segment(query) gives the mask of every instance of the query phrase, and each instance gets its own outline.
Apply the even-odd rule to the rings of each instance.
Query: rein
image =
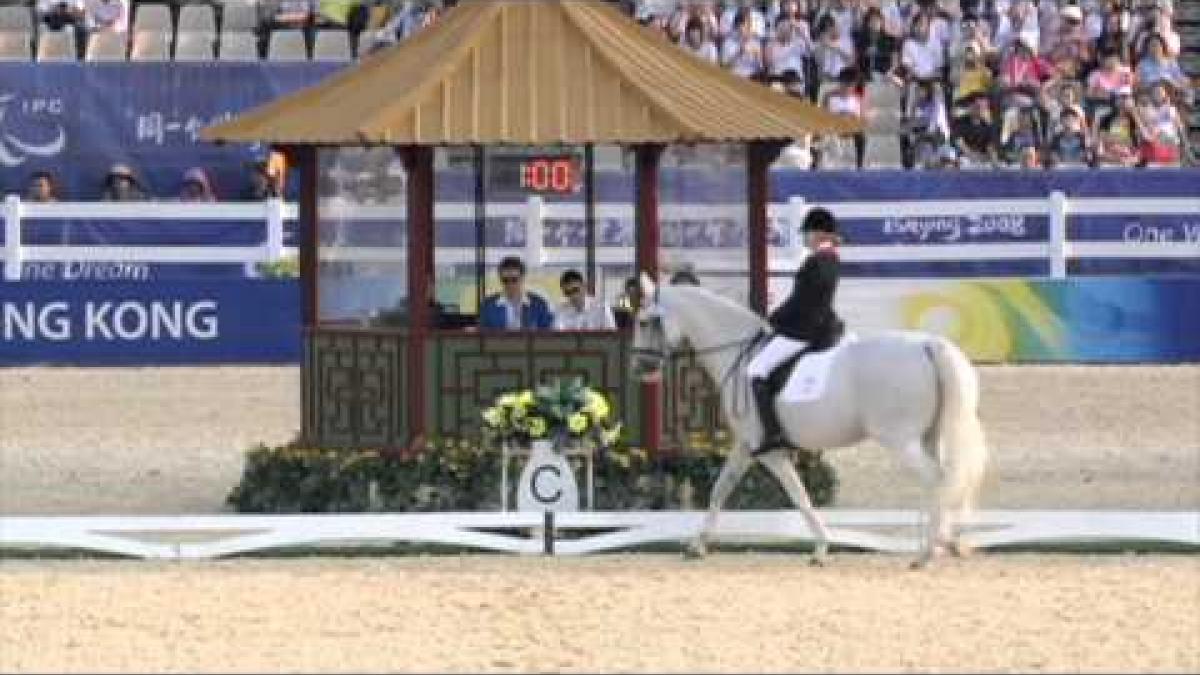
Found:
[[[740,352],[734,363],[734,367],[744,360],[750,346],[756,344],[765,332],[761,329],[754,334],[746,338],[741,338],[705,348],[692,350],[694,355],[699,356],[720,352],[734,347],[741,346],[748,347]],[[629,353],[640,355],[653,356],[665,360],[669,355],[666,349],[631,348]],[[722,380],[728,379],[728,373]]]
[[[721,352],[733,348],[739,348],[739,352],[720,379],[718,392],[722,391],[730,384],[737,373],[744,371],[744,367],[748,362],[755,346],[759,344],[768,334],[765,329],[759,328],[754,334],[741,338],[698,349],[692,349],[693,356],[702,356]],[[742,388],[733,388],[731,404],[734,412],[739,415],[744,411],[748,398]],[[665,360],[669,355],[665,349],[631,348],[631,354],[650,356]]]
[[[744,365],[748,363],[754,349],[767,335],[767,331],[761,328],[752,335],[739,341],[744,345],[722,377],[719,385],[718,392],[723,391],[731,382],[735,374],[744,372]],[[749,403],[748,388],[734,387],[731,393],[731,410],[736,416],[741,416],[746,409],[745,404]]]

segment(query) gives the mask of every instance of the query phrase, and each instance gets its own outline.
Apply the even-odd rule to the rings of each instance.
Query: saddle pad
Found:
[[[835,346],[827,350],[806,355],[799,359],[778,397],[781,402],[792,403],[810,402],[821,398],[824,393],[833,361],[844,347],[858,338],[851,332],[847,332]]]

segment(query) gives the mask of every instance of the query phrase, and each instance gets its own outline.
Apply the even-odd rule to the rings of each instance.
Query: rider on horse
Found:
[[[833,301],[839,278],[839,260],[837,247],[841,240],[837,233],[837,224],[833,214],[823,208],[813,208],[805,217],[803,229],[810,254],[796,274],[792,294],[768,317],[774,335],[746,367],[764,431],[762,441],[756,453],[790,445],[784,438],[774,403],[773,377],[777,368],[803,353],[821,351],[832,347],[843,334],[844,325],[833,310]]]

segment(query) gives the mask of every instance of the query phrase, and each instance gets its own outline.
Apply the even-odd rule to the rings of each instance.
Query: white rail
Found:
[[[339,547],[390,544],[397,542],[448,545],[519,554],[537,554],[546,550],[542,514],[530,512],[445,512],[393,514],[155,516],[31,517],[0,516],[0,550],[74,549],[144,558],[199,559],[294,547]],[[1200,511],[1040,511],[999,510],[976,512],[967,526],[966,539],[979,549],[1050,544],[1144,546],[1149,545],[1200,548]],[[551,538],[557,555],[577,555],[686,541],[699,530],[704,513],[696,511],[604,511],[556,514]],[[911,554],[918,549],[923,518],[916,511],[822,509],[834,544],[847,548]],[[734,511],[723,512],[715,534],[718,541],[747,544],[812,542],[813,537],[798,511]],[[497,529],[521,529],[527,534],[500,534]]]
[[[283,246],[284,222],[297,218],[297,206],[276,200],[243,204],[119,203],[103,202],[27,203],[10,194],[3,204],[5,243],[1,248],[5,281],[20,281],[25,262],[243,263],[252,272],[254,263],[273,261],[295,252]],[[1061,192],[1053,192],[1045,199],[917,201],[826,204],[842,218],[904,218],[1006,216],[1046,216],[1050,225],[1047,242],[929,243],[847,246],[842,257],[853,262],[1048,259],[1051,278],[1065,278],[1070,258],[1200,258],[1200,237],[1181,237],[1161,240],[1073,242],[1067,225],[1069,214],[1146,216],[1180,214],[1197,216],[1196,229],[1200,233],[1200,197],[1116,199],[1108,198],[1069,199]],[[155,221],[155,226],[170,227],[195,221],[260,221],[266,224],[264,240],[256,246],[116,246],[26,245],[23,240],[23,224],[30,219],[98,219]],[[578,262],[580,251],[544,245],[543,229],[547,220],[580,220],[585,216],[583,204],[551,204],[534,195],[524,203],[489,203],[486,216],[522,222],[525,247],[499,247],[503,253],[520,253],[534,265]],[[769,204],[768,218],[786,224],[784,247],[772,247],[771,269],[791,270],[802,250],[795,230],[810,206],[795,196],[789,202]],[[402,262],[407,254],[401,246],[323,246],[320,253],[323,261]],[[745,220],[745,206],[738,204],[702,205],[666,204],[659,209],[662,220],[721,218]],[[745,262],[722,248],[689,248],[686,253],[700,271],[734,271],[744,268]],[[385,221],[398,219],[398,206],[344,206],[323,207],[322,216],[327,222],[341,218]],[[597,248],[596,257],[600,264],[629,264],[634,258],[631,246]],[[435,207],[436,219],[473,219],[473,203],[441,203]],[[474,247],[438,247],[438,262],[448,264],[474,262]],[[596,219],[634,220],[632,204],[596,204]]]

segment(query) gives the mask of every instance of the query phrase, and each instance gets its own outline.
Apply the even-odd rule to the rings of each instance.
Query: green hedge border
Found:
[[[242,477],[225,500],[238,513],[302,513],[500,511],[500,453],[465,440],[439,439],[422,451],[403,455],[373,451],[322,450],[293,443],[279,447],[257,446],[247,452]],[[704,508],[726,456],[722,447],[699,448],[681,455],[652,460],[638,448],[618,447],[596,456],[595,476],[596,510],[666,510]],[[756,464],[749,470],[729,499],[726,509],[784,509],[793,507],[782,487],[767,470]],[[836,472],[816,451],[794,450],[795,463],[815,505],[826,506],[834,503],[838,484]],[[522,466],[515,461],[510,467],[510,482],[514,482]],[[582,459],[572,458],[571,462],[579,469]],[[510,505],[515,502],[510,488]]]

